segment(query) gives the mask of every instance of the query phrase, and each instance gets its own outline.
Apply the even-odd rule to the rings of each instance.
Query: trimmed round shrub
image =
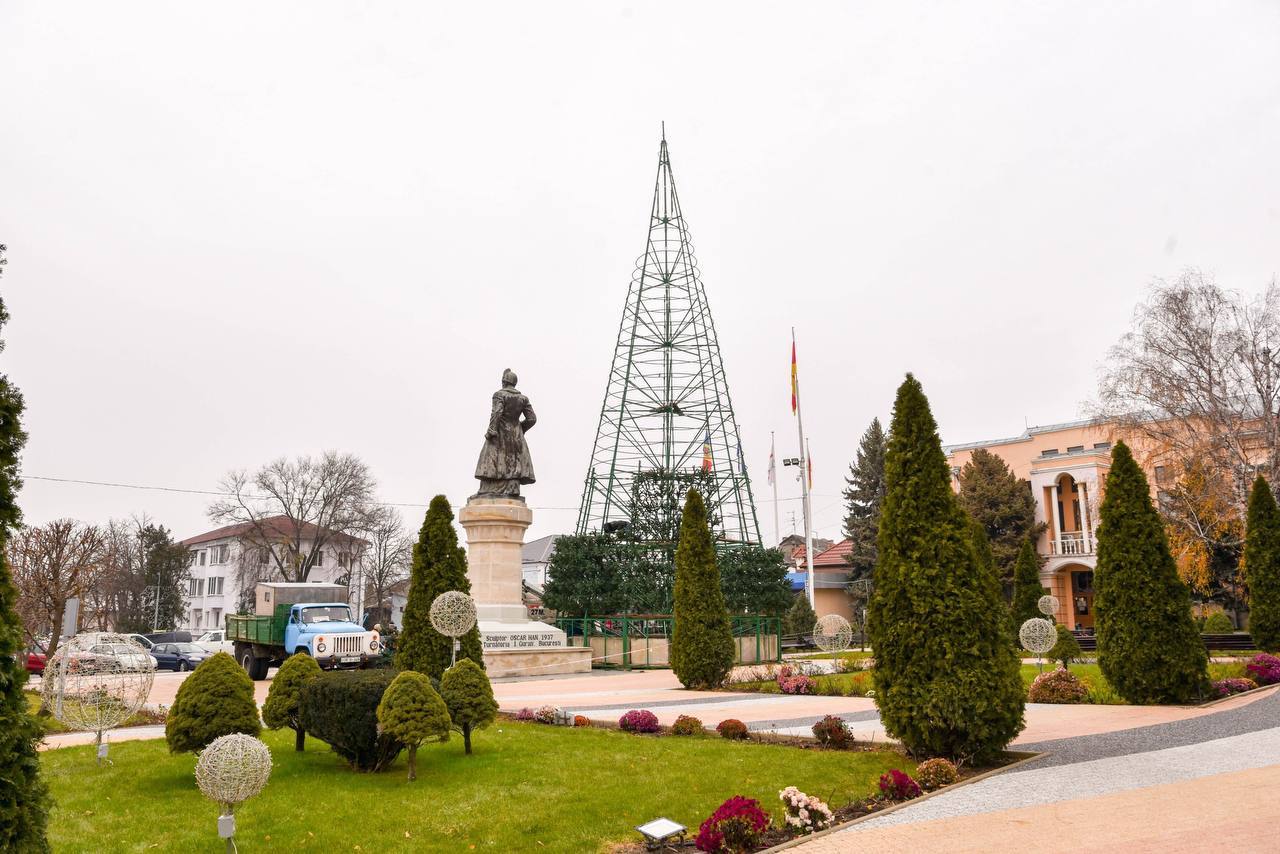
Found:
[[[1075,635],[1064,625],[1056,624],[1057,640],[1055,645],[1047,655],[1048,660],[1060,662],[1063,668],[1068,668],[1071,662],[1081,660],[1083,652]]]
[[[440,684],[439,691],[447,706],[453,726],[460,730],[463,736],[465,754],[471,754],[471,735],[474,730],[486,727],[495,720],[498,708],[489,679],[483,669],[469,659],[462,659],[445,672]]]
[[[397,675],[394,671],[382,669],[369,670],[329,671],[308,682],[302,689],[301,704],[302,722],[308,734],[325,742],[355,770],[370,772],[382,771],[388,768],[406,745],[390,733],[379,732],[377,710],[384,694]]]
[[[757,800],[735,795],[726,801],[701,824],[694,844],[700,850],[706,852],[748,852],[756,848],[763,833],[769,827],[769,819]]]
[[[904,772],[898,769],[892,769],[879,777],[878,785],[882,795],[888,799],[898,801],[911,799],[919,796],[923,793],[917,781]]]
[[[944,758],[933,758],[924,761],[918,765],[915,779],[924,791],[932,791],[956,783],[959,779],[959,774],[955,764]]]
[[[295,731],[295,750],[304,751],[306,732],[300,721],[300,696],[303,685],[321,675],[322,671],[317,662],[307,653],[295,653],[284,662],[271,682],[267,697],[262,708],[262,718],[267,727],[273,730],[288,727]]]
[[[1214,681],[1213,686],[1214,693],[1219,697],[1225,697],[1252,690],[1259,687],[1252,679],[1244,678],[1227,678]]]
[[[654,733],[659,731],[660,727],[656,715],[649,710],[630,710],[619,718],[619,728],[625,731],[635,733]]]
[[[171,753],[200,751],[218,737],[233,733],[243,733],[257,738],[262,727],[253,693],[253,681],[228,653],[220,652],[203,661],[180,686],[166,721],[165,736]]]
[[[697,735],[703,733],[703,724],[698,718],[687,715],[679,715],[671,728],[672,735]]]
[[[534,720],[539,723],[551,725],[555,724],[556,707],[548,705],[538,708],[534,713]]]
[[[1208,615],[1203,629],[1203,633],[1208,634],[1229,634],[1235,632],[1235,627],[1231,620],[1224,612],[1219,611]]]
[[[591,720],[587,717],[582,715],[576,715],[574,718],[574,727],[590,727],[592,724]]]
[[[734,740],[740,740],[748,738],[748,728],[742,721],[735,719],[726,719],[717,725],[716,730],[723,738]]]
[[[827,715],[815,723],[812,728],[814,736],[820,745],[831,748],[840,749],[846,748],[852,740],[852,735],[846,722],[840,717]]]
[[[416,751],[424,741],[448,741],[451,722],[446,704],[425,675],[412,671],[405,671],[398,674],[386,688],[376,708],[376,716],[380,733],[396,738],[408,747],[408,781],[416,780]]]
[[[1248,676],[1259,685],[1266,685],[1280,683],[1280,657],[1264,653],[1256,656],[1247,664],[1245,669]]]
[[[535,714],[533,710],[525,706],[516,712],[515,717],[516,721],[531,722],[535,720]]]
[[[1038,703],[1068,704],[1085,702],[1088,695],[1088,688],[1073,674],[1062,668],[1039,674],[1032,683],[1028,691],[1028,701]]]

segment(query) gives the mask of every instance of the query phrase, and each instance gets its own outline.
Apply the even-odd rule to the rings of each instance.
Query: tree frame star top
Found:
[[[581,502],[577,531],[603,530],[624,532],[638,541],[674,548],[684,496],[691,487],[703,493],[717,546],[723,548],[761,543],[753,498],[714,324],[677,194],[664,133],[662,140],[645,252],[638,261],[627,295]]]

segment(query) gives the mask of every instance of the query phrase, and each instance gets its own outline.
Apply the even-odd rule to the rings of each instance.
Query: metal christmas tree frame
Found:
[[[96,632],[78,634],[61,645],[47,663],[42,678],[43,703],[60,722],[72,729],[95,733],[97,762],[109,761],[103,733],[123,723],[142,708],[148,700],[155,673],[155,660],[136,641],[122,634]]]
[[[718,549],[760,544],[761,537],[716,332],[677,195],[666,140],[662,138],[646,250],[637,263],[626,301],[580,507],[577,531],[621,531],[634,540],[670,550],[676,544],[685,492],[695,487],[703,494]]]

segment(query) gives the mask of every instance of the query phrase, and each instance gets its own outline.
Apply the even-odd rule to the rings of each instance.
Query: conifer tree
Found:
[[[257,737],[261,729],[259,711],[255,701],[253,681],[228,653],[219,652],[202,662],[180,685],[165,725],[165,736],[171,753],[198,752],[223,734],[242,733]]]
[[[817,619],[816,613],[809,603],[806,592],[802,592],[794,595],[794,602],[783,618],[783,634],[788,635],[796,635],[809,636],[813,632]]]
[[[1111,465],[1100,510],[1094,606],[1099,666],[1108,682],[1127,701],[1138,704],[1184,703],[1203,696],[1208,688],[1207,653],[1192,619],[1189,590],[1179,577],[1160,518],[1152,502],[1148,481],[1124,442],[1117,442],[1112,451]]]
[[[495,720],[498,704],[495,700],[491,684],[485,672],[469,659],[462,659],[446,671],[441,681],[440,692],[447,706],[453,726],[462,732],[464,743],[464,753],[471,754],[471,736],[473,731],[487,726]]]
[[[445,702],[433,687],[429,678],[418,672],[406,671],[397,675],[384,692],[376,711],[379,730],[403,742],[408,748],[408,781],[416,780],[416,756],[419,745],[429,741],[448,741],[451,722]]]
[[[1000,579],[1010,578],[1023,540],[1027,537],[1037,538],[1044,524],[1035,523],[1035,506],[1029,483],[1016,477],[1002,458],[984,448],[976,448],[960,472],[958,497],[966,512],[984,526]]]
[[[439,680],[452,660],[452,639],[440,634],[431,624],[429,614],[431,605],[438,596],[450,590],[471,593],[465,552],[459,545],[453,523],[454,515],[445,496],[437,495],[431,501],[413,551],[410,586],[395,658],[396,667],[401,670],[413,670]],[[483,655],[478,629],[474,627],[462,637],[458,657],[471,659],[483,668]]]
[[[1023,541],[1014,568],[1012,605],[1011,603],[1012,628],[1015,635],[1026,620],[1043,616],[1038,609],[1038,601],[1046,593],[1040,579],[1040,564],[1031,537],[1026,537]]]
[[[1245,546],[1245,573],[1249,596],[1249,632],[1257,648],[1270,652],[1280,650],[1280,512],[1271,489],[1263,477],[1259,476],[1254,483],[1249,500]]]
[[[973,547],[969,523],[950,487],[950,474],[930,409],[919,382],[910,373],[897,392],[886,460],[886,495],[878,536],[878,560],[868,618],[869,634],[877,662],[873,675],[880,717],[886,729],[914,754],[980,760],[1004,748],[1023,727],[1024,691],[1008,630],[1008,617],[994,573],[981,566]]]
[[[670,648],[670,659],[673,672],[686,688],[711,689],[720,686],[733,665],[735,644],[727,611],[704,501],[699,491],[690,490],[686,498],[675,557],[674,628]]]
[[[262,718],[267,727],[273,730],[288,727],[295,731],[295,751],[304,751],[306,732],[301,720],[300,701],[303,685],[321,675],[322,671],[315,659],[305,653],[296,653],[288,658],[280,667],[271,683],[267,697],[262,708]]]
[[[23,629],[16,612],[17,590],[13,583],[5,546],[9,536],[22,520],[15,494],[21,485],[18,475],[20,453],[27,437],[21,426],[24,403],[21,393],[10,382],[7,375],[0,374],[0,851],[47,852],[46,825],[50,800],[46,786],[39,773],[37,746],[42,737],[42,727],[29,712],[23,689],[28,674],[17,658],[23,648]],[[9,319],[0,299],[0,328]]]
[[[885,491],[884,469],[887,440],[878,418],[874,418],[862,437],[843,492],[847,509],[844,526],[845,535],[850,538],[852,547],[848,560],[852,567],[851,580],[865,579],[871,575],[876,562],[876,538]]]

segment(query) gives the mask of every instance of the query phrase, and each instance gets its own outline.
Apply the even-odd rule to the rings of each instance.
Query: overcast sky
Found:
[[[788,394],[789,326],[797,327],[804,410],[814,456],[816,533],[838,538],[844,475],[867,422],[888,412],[904,371],[918,374],[947,442],[1015,435],[1030,425],[1075,419],[1094,390],[1098,366],[1151,280],[1197,265],[1231,288],[1259,290],[1280,268],[1280,3],[683,3],[29,2],[5,0],[0,12],[0,240],[10,247],[2,291],[12,315],[2,367],[27,396],[24,511],[32,524],[66,516],[97,522],[145,511],[184,538],[208,529],[206,496],[38,481],[37,476],[213,491],[226,470],[331,448],[357,453],[374,468],[384,500],[421,506],[441,491],[458,504],[474,491],[473,468],[502,368],[515,368],[540,417],[529,439],[539,481],[525,492],[536,514],[530,537],[572,529],[628,282],[645,237],[662,121],[717,329],[766,540],[775,528],[765,476],[772,430],[781,456],[797,452]],[[780,486],[784,535],[800,489],[789,477]],[[415,531],[423,509],[403,508]]]

